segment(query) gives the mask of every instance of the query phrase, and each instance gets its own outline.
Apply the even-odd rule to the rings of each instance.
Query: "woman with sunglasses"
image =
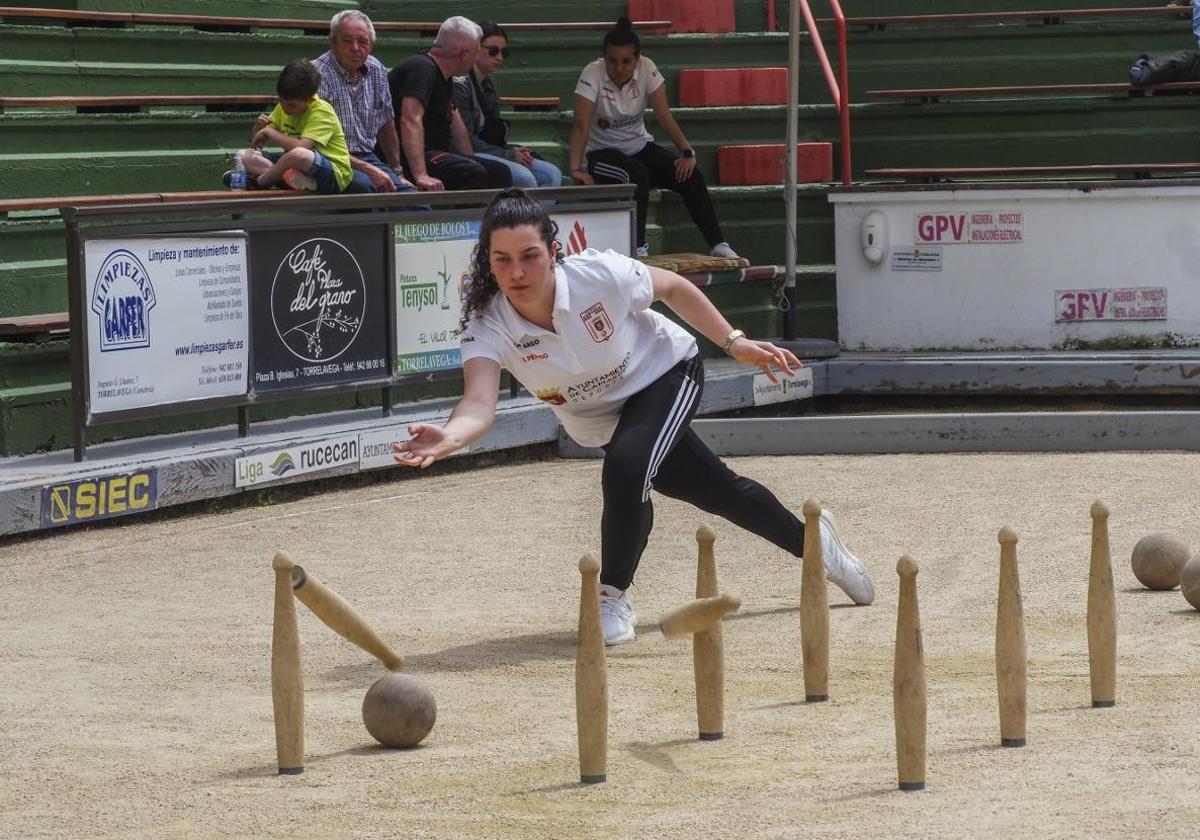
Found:
[[[502,67],[510,52],[505,31],[495,22],[484,22],[479,25],[482,31],[481,46],[472,69],[466,75],[455,78],[455,103],[467,127],[476,157],[498,162],[507,166],[511,172],[514,188],[561,187],[562,176],[558,167],[542,159],[528,148],[508,144],[509,124],[500,116],[500,99],[491,76]]]
[[[739,256],[724,239],[704,179],[696,167],[695,153],[670,111],[663,79],[653,62],[641,53],[640,40],[628,17],[622,17],[603,39],[603,56],[586,65],[580,77],[574,95],[574,117],[571,131],[569,162],[571,177],[580,184],[621,183],[636,185],[637,227],[637,256],[647,256],[646,221],[650,188],[677,191],[714,257],[733,258]],[[658,146],[644,124],[644,113],[648,103],[680,155]]]

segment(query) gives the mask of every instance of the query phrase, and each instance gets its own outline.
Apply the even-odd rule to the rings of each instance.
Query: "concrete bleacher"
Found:
[[[1030,11],[1044,5],[1026,0],[857,0],[848,6],[855,178],[880,170],[1186,163],[1200,98],[1190,95],[1131,96],[1101,89],[947,97],[920,103],[867,95],[873,90],[1124,84],[1128,66],[1139,53],[1193,48],[1189,20],[1146,3],[1146,14],[922,20],[866,24],[871,17]],[[228,153],[246,143],[249,102],[187,103],[181,97],[267,97],[281,65],[299,55],[316,56],[327,47],[323,30],[293,26],[209,27],[149,21],[97,25],[0,15],[0,90],[4,97],[174,97],[154,104],[85,108],[32,104],[0,107],[0,199],[209,190],[216,187]],[[290,0],[131,0],[117,4],[78,0],[4,5],[153,14],[204,15],[318,22],[341,8],[362,8],[378,22],[436,21],[452,13],[517,23],[611,20],[626,10],[624,1],[605,0],[582,9],[546,0],[516,3],[475,0]],[[779,186],[722,187],[716,169],[718,146],[781,142],[785,116],[784,105],[675,108],[711,186],[728,239],[757,265],[784,261],[783,192]],[[513,31],[513,56],[497,81],[504,95],[560,97],[557,111],[511,113],[513,137],[564,164],[573,87],[581,67],[599,54],[601,33],[594,30],[549,31]],[[54,210],[25,208],[0,215],[0,317],[38,315],[66,308],[62,225]],[[694,68],[780,67],[786,64],[787,1],[777,2],[778,32],[768,32],[763,2],[737,0],[735,34],[643,35],[645,51],[663,70],[675,105],[679,71]],[[824,184],[802,186],[799,200],[800,333],[835,336],[833,222]],[[61,338],[9,347],[0,336],[0,409],[64,390],[66,343]],[[800,141],[839,143],[837,116],[807,43],[802,47]],[[652,200],[650,234],[653,251],[697,251],[703,244],[675,195]],[[389,66],[430,44],[429,32],[381,28],[376,55]],[[763,291],[748,287],[720,290],[729,314],[764,313]],[[1101,0],[1076,5],[1112,9],[1137,5],[1130,0]],[[835,29],[821,30],[833,56]]]

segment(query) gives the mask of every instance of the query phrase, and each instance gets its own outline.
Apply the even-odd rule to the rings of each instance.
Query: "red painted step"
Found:
[[[761,105],[786,104],[788,84],[786,67],[768,67],[764,68],[688,69],[679,71],[678,92],[679,105],[686,107]]]
[[[718,165],[719,183],[724,186],[782,184],[785,177],[785,144],[720,146],[718,150]],[[799,183],[829,183],[833,181],[833,153],[832,142],[812,142],[797,144],[797,171]]]
[[[676,33],[724,33],[736,31],[734,7],[734,0],[628,0],[628,16],[633,20],[670,20],[672,24],[668,31]]]

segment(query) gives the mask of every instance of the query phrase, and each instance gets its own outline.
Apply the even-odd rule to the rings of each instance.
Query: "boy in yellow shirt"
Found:
[[[337,114],[331,105],[317,95],[320,79],[320,72],[306,59],[298,59],[283,67],[277,82],[278,103],[270,115],[262,114],[256,119],[252,132],[252,148],[239,151],[237,155],[247,173],[250,187],[267,188],[283,183],[294,189],[315,191],[325,194],[373,192],[370,182],[363,174],[352,171],[348,147]],[[281,147],[283,152],[264,152],[260,149],[267,144]],[[233,170],[224,175],[225,185],[232,186]]]

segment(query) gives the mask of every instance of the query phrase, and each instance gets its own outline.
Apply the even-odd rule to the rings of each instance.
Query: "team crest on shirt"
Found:
[[[602,343],[608,340],[613,335],[613,324],[602,303],[597,302],[582,312],[580,316],[593,340],[598,343]]]
[[[548,389],[539,389],[534,392],[537,398],[550,404],[555,405],[564,405],[567,401],[566,399],[557,388],[552,388]]]

